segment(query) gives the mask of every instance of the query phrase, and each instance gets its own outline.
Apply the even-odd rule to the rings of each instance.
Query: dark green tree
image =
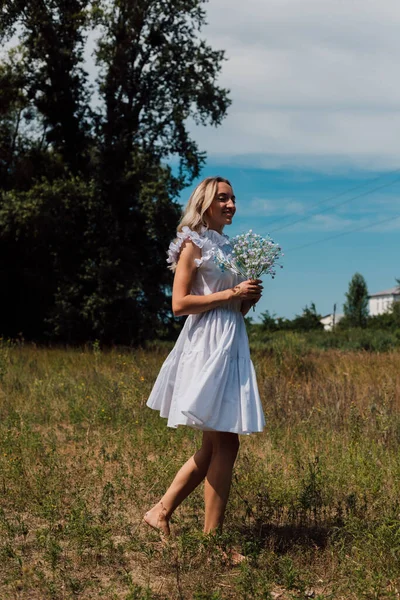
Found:
[[[2,279],[6,293],[1,295],[0,304],[2,313],[1,320],[1,332],[8,336],[14,336],[20,332],[28,339],[43,339],[46,331],[59,332],[49,321],[55,310],[55,300],[59,294],[61,285],[68,281],[73,289],[80,289],[76,276],[76,271],[87,258],[87,249],[84,226],[92,200],[92,191],[85,181],[72,176],[50,182],[44,179],[32,185],[28,191],[13,190],[3,193],[0,208],[0,248],[5,249],[6,253],[0,252],[0,267]],[[70,327],[71,320],[68,314],[68,328],[64,329],[63,339],[75,342],[77,334]],[[92,329],[80,319],[81,333],[82,339],[89,338]],[[63,318],[67,319],[66,309]]]
[[[90,101],[90,88],[88,84],[88,76],[83,67],[85,46],[89,21],[89,0],[31,0],[27,2],[19,0],[5,0],[0,19],[0,41],[18,32],[20,44],[20,69],[24,74],[24,85],[18,87],[28,100],[32,118],[34,109],[36,117],[34,123],[37,128],[35,137],[42,147],[47,147],[60,155],[64,166],[75,174],[81,171],[87,166],[90,141],[91,118]]]
[[[369,316],[368,323],[368,328],[374,329],[391,330],[400,330],[400,302],[398,301],[393,304],[393,305],[388,311],[382,314],[370,317]]]
[[[27,81],[25,71],[18,57],[18,52],[15,48],[9,55],[7,60],[0,63],[0,138],[1,142],[0,149],[0,189],[4,191],[13,186],[18,178],[15,174],[22,175],[18,167],[19,157],[26,153],[26,149],[29,144],[27,139],[21,131],[25,120],[29,120],[29,101],[24,89]]]
[[[88,23],[87,2],[54,0],[22,2],[4,2],[0,18],[0,37],[4,40],[17,33],[20,43],[9,52],[0,65],[1,110],[0,115],[0,273],[8,291],[0,299],[1,319],[1,332],[12,336],[21,331],[28,338],[40,339],[52,328],[48,320],[54,310],[56,294],[65,279],[75,278],[85,254],[85,240],[92,189],[88,166],[91,144],[91,130],[88,79],[82,67],[86,27]]]
[[[83,271],[86,292],[83,305],[85,313],[95,325],[95,336],[108,341],[142,339],[159,332],[169,318],[170,302],[165,292],[171,282],[171,276],[165,267],[165,251],[179,221],[180,207],[177,201],[179,192],[199,174],[205,157],[189,134],[189,118],[199,123],[217,126],[225,115],[229,103],[227,91],[215,85],[224,53],[212,50],[197,34],[205,22],[205,14],[200,0],[143,0],[133,3],[128,0],[116,0],[112,2],[99,1],[95,14],[96,24],[101,33],[96,55],[100,73],[98,81],[102,105],[97,115],[98,155],[96,182],[96,226],[91,228],[90,240],[97,253]],[[178,162],[174,173],[166,163],[173,158]],[[64,303],[68,294],[63,290]]]
[[[254,322],[253,324],[253,319],[251,316],[248,316],[244,317],[244,319],[247,333],[248,333],[249,336],[253,330],[253,329],[255,326]]]
[[[199,174],[205,157],[189,134],[189,123],[219,125],[229,106],[228,92],[217,85],[224,52],[212,50],[198,35],[206,20],[202,0],[145,0],[131,1],[41,0],[5,0],[0,13],[1,41],[17,33],[21,43],[11,58],[0,63],[1,100],[5,100],[0,109],[0,255],[0,270],[9,291],[0,308],[4,316],[13,305],[18,307],[16,320],[2,322],[0,330],[12,336],[21,331],[28,337],[41,338],[45,332],[52,338],[80,341],[95,337],[107,342],[131,343],[168,332],[170,320],[169,295],[172,275],[166,270],[165,252],[175,230],[180,211],[179,192]],[[95,51],[99,73],[95,88],[91,88],[84,67],[85,41],[94,30],[98,39]]]
[[[271,315],[269,311],[268,310],[262,313],[261,314],[261,329],[266,332],[270,332],[277,331],[279,327],[278,323],[277,322],[276,315]]]
[[[344,317],[340,323],[340,328],[353,327],[366,327],[368,316],[368,290],[366,282],[362,274],[356,273],[352,278],[349,284],[349,288],[346,294],[346,303],[343,305]]]
[[[300,331],[323,330],[323,325],[321,322],[321,315],[317,313],[317,311],[314,303],[311,303],[309,307],[306,305],[303,309],[302,315],[296,315],[294,319],[290,323],[290,329]]]
[[[310,307],[305,306],[301,315],[296,315],[292,320],[270,314],[268,310],[261,314],[262,319],[261,328],[264,332],[285,331],[301,331],[322,330],[323,326],[320,321],[321,317],[316,310],[315,304],[311,302]]]
[[[400,301],[398,300],[393,303],[390,309],[382,314],[374,316],[368,318],[368,327],[373,329],[377,329],[398,330],[400,333]],[[398,292],[400,295],[400,280],[396,278],[396,282],[398,285]]]

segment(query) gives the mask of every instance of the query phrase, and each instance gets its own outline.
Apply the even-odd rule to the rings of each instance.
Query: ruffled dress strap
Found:
[[[171,243],[167,252],[168,255],[167,262],[170,263],[169,268],[173,270],[176,267],[182,247],[183,243],[187,240],[191,241],[197,246],[202,249],[207,240],[203,237],[197,232],[192,230],[188,227],[184,226],[180,232],[177,232],[177,239]],[[194,259],[197,266],[201,265],[202,259]]]

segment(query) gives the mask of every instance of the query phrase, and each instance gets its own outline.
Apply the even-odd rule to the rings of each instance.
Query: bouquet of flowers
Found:
[[[274,278],[276,274],[276,266],[283,267],[278,262],[280,258],[284,256],[279,245],[274,242],[269,236],[263,237],[250,230],[247,233],[236,236],[229,241],[233,251],[227,255],[220,252],[215,255],[215,260],[222,270],[227,268],[247,279],[258,279],[264,274],[269,274]]]

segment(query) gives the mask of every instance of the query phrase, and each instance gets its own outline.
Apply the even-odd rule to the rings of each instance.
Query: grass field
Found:
[[[255,350],[253,356],[268,424],[264,433],[243,438],[222,540],[201,535],[203,512],[201,487],[174,514],[172,539],[162,546],[156,533],[142,525],[142,514],[159,498],[181,464],[197,449],[199,433],[189,429],[169,430],[158,414],[146,408],[144,403],[168,348],[158,347],[145,351],[102,351],[97,347],[85,350],[44,349],[3,343],[0,347],[0,599],[25,600],[70,599],[178,600],[267,599],[313,598],[318,599],[400,599],[400,352],[376,353],[327,351]],[[224,564],[219,548],[220,544],[240,549],[249,558],[236,569]]]

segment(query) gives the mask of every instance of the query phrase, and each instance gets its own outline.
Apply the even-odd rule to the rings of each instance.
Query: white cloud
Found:
[[[391,168],[400,162],[400,86],[398,58],[400,54],[400,5],[397,0],[354,0],[347,2],[336,0],[249,0],[243,3],[238,0],[214,0],[206,5],[209,25],[203,33],[213,47],[225,49],[229,60],[224,63],[219,83],[231,89],[233,102],[228,117],[218,130],[196,128],[196,138],[209,155],[233,155],[241,163],[246,156],[256,158],[259,166],[305,165],[313,166],[352,164],[366,168]]]
[[[228,60],[223,63],[219,84],[230,89],[233,103],[222,126],[216,129],[191,126],[200,147],[220,161],[266,168],[303,167],[329,171],[351,167],[374,170],[391,169],[400,164],[400,84],[399,71],[400,41],[400,0],[245,0],[210,0],[205,6],[209,25],[201,33],[214,49],[225,49]],[[85,57],[91,82],[96,73],[91,54],[98,31],[90,36]]]
[[[304,214],[307,208],[305,204],[299,201],[288,198],[269,199],[267,198],[254,197],[249,201],[240,206],[240,212],[241,216],[251,215],[266,216],[276,215],[283,216],[296,216]]]
[[[279,232],[283,230],[292,233],[311,231],[326,232],[336,232],[340,233],[362,231],[381,232],[400,231],[400,212],[398,208],[397,212],[393,212],[392,216],[388,216],[387,212],[377,212],[365,214],[361,212],[346,215],[342,214],[310,214],[308,218],[290,219],[282,224],[277,224],[276,229],[272,224],[271,233]]]
[[[356,222],[351,219],[347,219],[334,215],[330,215],[325,214],[321,215],[316,215],[311,218],[306,224],[301,226],[303,230],[330,231],[345,231],[355,227],[356,225],[360,227],[367,224],[366,220]]]
[[[253,197],[240,206],[240,216],[245,218],[249,216],[261,218],[268,218],[268,231],[273,234],[284,230],[291,234],[306,231],[341,232],[371,227],[371,231],[389,231],[400,230],[400,202],[396,195],[385,196],[381,194],[373,197],[366,196],[357,198],[353,196],[332,198],[326,202],[322,200],[318,201],[316,197],[300,201],[290,197],[275,198]]]

